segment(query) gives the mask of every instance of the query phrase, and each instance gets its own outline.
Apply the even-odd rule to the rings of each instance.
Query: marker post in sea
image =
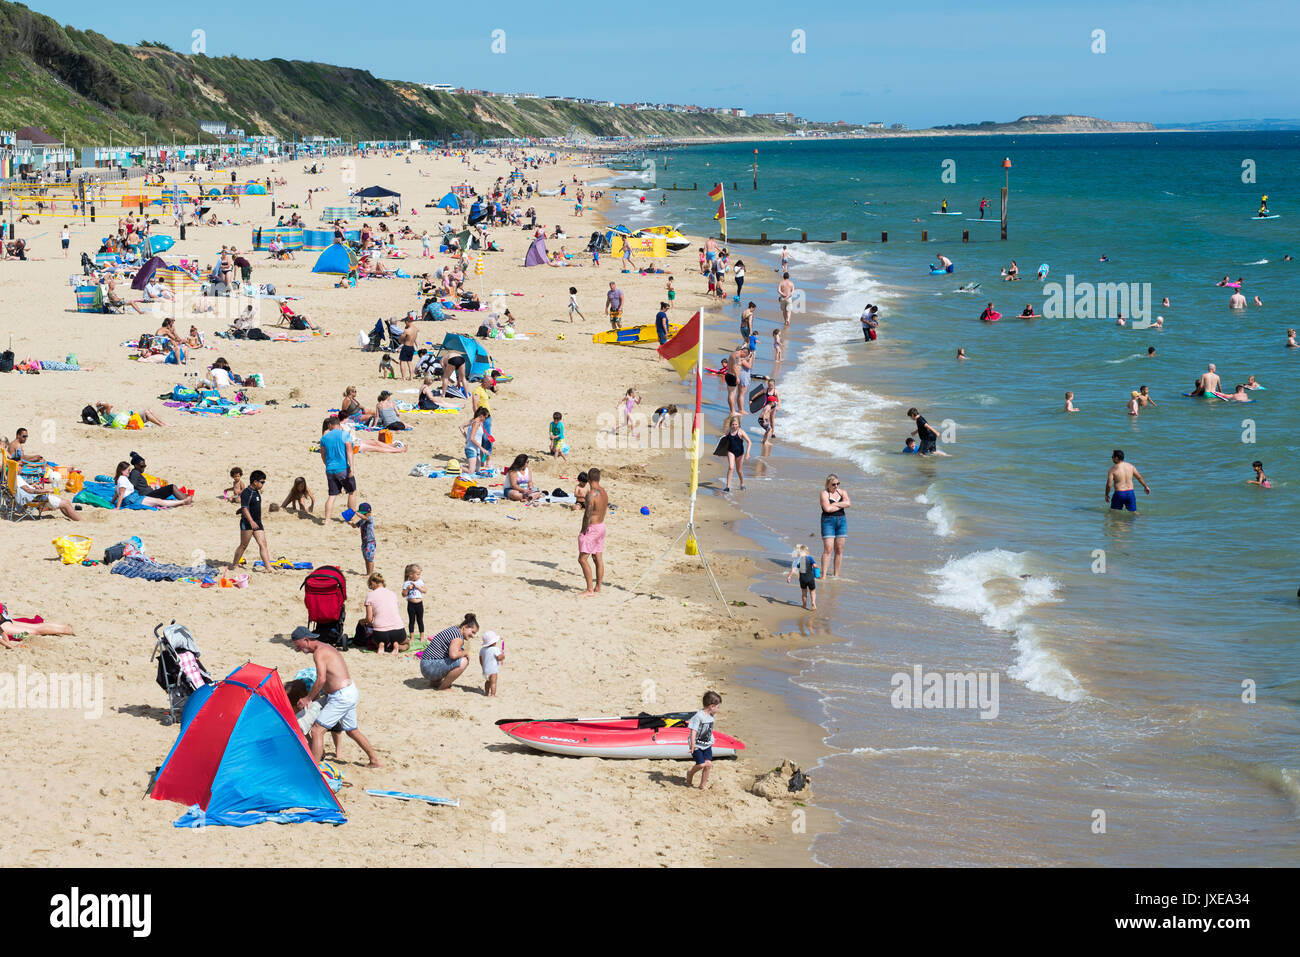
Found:
[[[1004,187],[1001,194],[1001,238],[1004,242],[1007,238],[1007,219],[1009,188],[1009,171],[1011,167],[1011,162],[1009,157],[1003,159],[1003,165],[1005,177]]]

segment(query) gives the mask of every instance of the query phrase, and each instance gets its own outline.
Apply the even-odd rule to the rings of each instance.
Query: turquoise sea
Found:
[[[769,331],[779,322],[773,283],[781,247],[731,245],[758,287],[760,372],[775,374],[782,397],[776,443],[752,468],[748,492],[733,495],[770,571],[753,590],[768,601],[799,601],[796,587],[783,584],[790,550],[798,541],[820,554],[817,496],[827,472],[837,472],[853,501],[843,582],[822,582],[815,617],[791,608],[790,626],[826,636],[823,645],[797,653],[802,673],[790,682],[783,674],[750,673],[748,679],[783,691],[794,708],[827,728],[827,754],[814,772],[820,802],[841,816],[839,832],[818,837],[814,854],[827,864],[1293,865],[1300,861],[1300,551],[1290,526],[1300,498],[1300,456],[1291,415],[1298,406],[1300,349],[1285,348],[1300,288],[1300,133],[999,136],[726,144],[650,153],[660,184],[699,182],[699,192],[625,192],[613,210],[630,226],[682,222],[685,232],[716,229],[705,189],[725,182],[732,237],[788,237],[792,277],[807,303],[787,332],[787,361],[772,368]],[[898,674],[956,672],[998,676],[998,709],[897,707]],[[1102,495],[1112,449],[1122,448],[1153,488],[1137,515],[1112,513]],[[1249,405],[1183,397],[1209,362],[1216,363],[1225,386],[1259,380]],[[916,405],[944,434],[948,458],[901,455]],[[1027,303],[1043,314],[1055,289],[1034,278],[1040,263],[1074,302],[1095,290],[1102,308],[1014,319]],[[715,313],[724,330],[707,345],[710,360],[734,344],[738,304]],[[1010,158],[1009,239],[1000,241],[997,220],[1004,158]],[[881,306],[880,340],[864,343],[857,316],[868,301]],[[703,290],[692,255],[678,255],[678,288]],[[1250,306],[1229,310],[1223,277],[1241,278]],[[1145,384],[1156,404],[1127,415],[1128,396]],[[720,383],[708,383],[711,417],[726,410]],[[1252,460],[1262,460],[1273,488],[1252,487]],[[928,267],[942,252],[955,272],[931,277]],[[1278,219],[1254,221],[1261,193]],[[977,317],[990,300],[1003,319],[989,325]],[[759,190],[751,189],[752,150],[759,149]],[[1005,282],[999,272],[1015,259],[1022,279]],[[964,216],[931,216],[944,199]],[[1063,412],[1066,391],[1081,411]]]

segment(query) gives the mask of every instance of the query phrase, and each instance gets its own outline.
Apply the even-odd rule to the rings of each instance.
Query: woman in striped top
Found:
[[[460,624],[440,631],[431,638],[428,645],[421,655],[420,670],[423,677],[431,682],[436,690],[448,690],[469,664],[469,654],[464,647],[465,641],[475,636],[480,628],[474,613],[467,613]]]

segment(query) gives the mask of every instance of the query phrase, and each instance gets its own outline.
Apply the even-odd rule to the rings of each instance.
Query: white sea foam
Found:
[[[940,537],[950,537],[954,531],[952,518],[934,491],[934,486],[930,486],[924,493],[916,495],[915,501],[920,504],[933,506],[926,513],[927,520],[933,525],[935,534]]]
[[[870,747],[860,747],[852,749],[850,753],[864,755],[883,755],[907,752],[939,752],[946,749],[928,746],[907,746],[909,747],[891,748],[883,748],[879,749]]]
[[[856,363],[849,344],[859,344],[858,322],[832,321],[812,327],[809,344],[800,351],[799,363],[780,381],[782,402],[779,428],[787,435],[797,436],[797,441],[807,448],[848,459],[866,473],[879,472],[876,460],[877,437],[880,429],[879,418],[863,415],[897,406],[896,402],[877,395],[864,388],[828,379],[826,373]]]
[[[809,342],[800,351],[798,365],[781,379],[783,433],[796,436],[801,446],[845,458],[867,473],[880,472],[876,461],[882,417],[863,415],[897,407],[899,403],[878,395],[861,386],[832,380],[827,373],[860,363],[863,346],[860,323],[854,320],[833,320],[813,326],[808,332]],[[830,301],[825,311],[833,315],[858,315],[866,301],[879,299],[882,286],[864,270],[856,267],[846,257],[828,253],[809,244],[793,244],[788,251],[801,279],[825,285]]]
[[[950,559],[942,568],[932,572],[940,585],[935,600],[937,604],[976,614],[988,627],[1014,634],[1016,658],[1007,675],[1032,690],[1069,702],[1080,701],[1087,693],[1075,676],[1045,647],[1032,624],[1022,620],[1033,607],[1056,600],[1057,583],[1047,576],[1025,576],[1025,555],[1001,549],[992,549]]]
[[[1271,261],[1267,259],[1262,259],[1255,261],[1246,263],[1243,265],[1258,265],[1267,264]]]

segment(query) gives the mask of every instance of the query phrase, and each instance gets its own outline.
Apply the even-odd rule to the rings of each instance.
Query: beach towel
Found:
[[[205,578],[218,576],[222,573],[217,569],[204,563],[186,566],[158,562],[145,556],[137,555],[123,558],[113,565],[111,574],[151,581],[173,581],[189,578]]]
[[[88,504],[94,507],[107,508],[113,508],[113,501],[115,494],[115,488],[112,482],[86,482],[81,490],[73,500],[75,504]],[[145,510],[158,510],[154,507],[140,504],[135,505],[123,504],[122,509]]]

